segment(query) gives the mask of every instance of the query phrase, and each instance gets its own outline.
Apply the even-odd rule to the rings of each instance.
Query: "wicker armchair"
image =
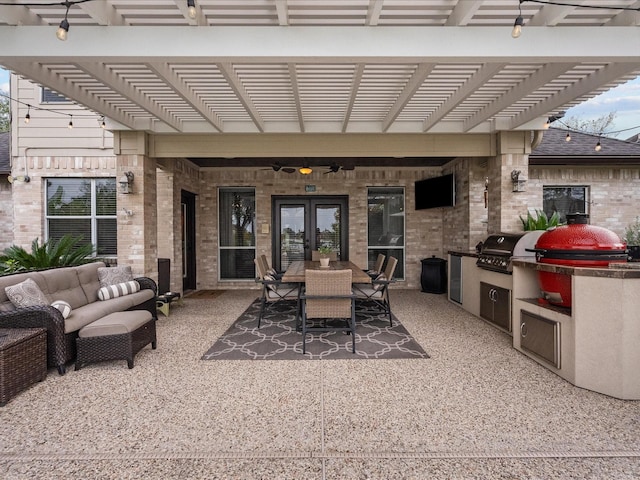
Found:
[[[352,347],[352,352],[356,354],[355,343],[356,330],[355,317],[355,298],[352,292],[352,270],[305,270],[305,290],[301,296],[303,349],[303,354],[306,353],[306,336],[308,332],[345,331],[351,333]],[[327,319],[346,319],[344,326],[327,326]],[[308,321],[312,319],[323,319],[322,323]]]
[[[263,263],[258,257],[254,261],[258,277],[255,281],[261,284],[261,296],[260,300],[261,304],[258,321],[258,328],[259,328],[265,311],[268,307],[280,302],[294,302],[297,309],[299,304],[299,295],[300,289],[297,284],[289,284],[283,283],[277,278],[268,274],[264,267]]]
[[[358,302],[366,308],[363,312],[372,313],[378,313],[383,312],[388,316],[391,327],[393,324],[389,296],[389,285],[395,282],[394,275],[398,260],[394,257],[390,257],[383,273],[382,273],[372,280],[371,284],[354,284],[354,293]],[[366,309],[372,305],[374,309]]]

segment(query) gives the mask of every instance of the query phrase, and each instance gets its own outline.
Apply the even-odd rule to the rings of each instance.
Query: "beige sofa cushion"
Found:
[[[124,311],[136,306],[150,299],[154,298],[154,292],[148,288],[132,294],[103,301],[97,301],[73,310],[70,315],[65,321],[65,333],[76,331],[89,324],[103,317],[112,313]]]
[[[81,286],[89,303],[98,301],[98,290],[101,288],[98,275],[98,269],[106,266],[103,262],[95,262],[93,263],[87,264],[76,267],[76,269]]]
[[[74,310],[89,303],[82,287],[75,267],[64,267],[42,271],[41,273],[47,285],[47,290],[51,301],[60,300],[68,302]]]

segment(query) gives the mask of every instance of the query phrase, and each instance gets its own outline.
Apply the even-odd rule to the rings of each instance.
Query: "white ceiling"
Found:
[[[566,109],[630,79],[640,75],[640,13],[613,9],[594,9],[524,2],[521,7],[525,23],[520,39],[511,38],[511,29],[518,12],[519,0],[197,0],[198,18],[189,19],[186,0],[94,0],[72,6],[69,12],[70,31],[67,42],[57,41],[54,33],[65,13],[64,6],[19,6],[25,1],[15,0],[16,6],[0,6],[0,65],[60,93],[106,117],[111,128],[166,133],[300,133],[470,133],[539,128],[546,116]],[[571,1],[575,4],[640,8],[640,0]]]

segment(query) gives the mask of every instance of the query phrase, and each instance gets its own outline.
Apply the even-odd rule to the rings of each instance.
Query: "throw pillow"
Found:
[[[49,301],[33,279],[29,278],[20,283],[9,287],[5,287],[6,294],[10,301],[17,307],[24,307],[44,305],[48,305]]]
[[[122,283],[133,281],[133,276],[131,266],[123,266],[119,267],[100,267],[97,271],[100,284],[101,287],[105,287]]]
[[[140,284],[136,281],[128,281],[130,282],[125,282],[100,288],[98,292],[98,296],[99,300],[106,300],[127,295],[133,293],[140,291]]]
[[[385,284],[386,283],[382,283],[387,281],[386,275],[384,273],[380,273],[375,279],[372,283],[373,283],[373,289],[377,291],[378,291],[384,288]]]
[[[276,292],[277,290],[277,284],[275,283],[267,283],[266,285],[269,290]],[[274,282],[278,281],[272,276],[268,274],[264,276],[263,280],[267,282]]]
[[[61,300],[57,300],[52,303],[51,302],[51,306],[57,309],[61,312],[64,319],[68,318],[72,310],[72,308],[68,302]]]

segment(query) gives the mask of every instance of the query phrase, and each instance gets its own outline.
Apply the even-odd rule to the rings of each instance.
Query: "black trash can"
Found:
[[[421,260],[422,265],[421,282],[422,292],[439,294],[446,293],[447,289],[447,264],[446,260],[432,256],[432,258],[426,258]]]

